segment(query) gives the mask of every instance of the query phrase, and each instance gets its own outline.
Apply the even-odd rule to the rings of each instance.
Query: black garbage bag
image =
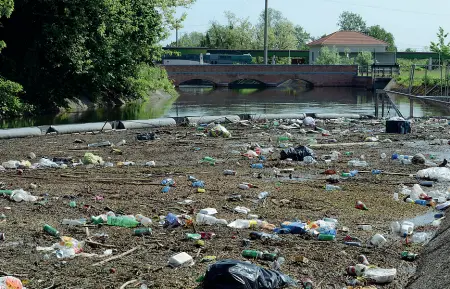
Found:
[[[310,156],[314,158],[315,158],[315,154],[313,150],[305,146],[299,146],[296,148],[290,147],[280,152],[280,159],[283,160],[289,158],[295,161],[303,161],[305,156]]]
[[[279,272],[262,268],[256,265],[235,260],[226,259],[217,262],[208,267],[202,286],[203,289],[275,289],[284,288],[289,285],[293,284],[293,280],[289,277]]]
[[[157,136],[154,132],[149,132],[147,133],[141,133],[137,135],[137,140],[143,141],[154,140],[158,137]]]

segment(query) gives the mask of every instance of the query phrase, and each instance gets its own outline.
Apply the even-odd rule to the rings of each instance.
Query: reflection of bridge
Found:
[[[357,66],[343,65],[275,65],[166,65],[165,68],[169,77],[176,86],[192,80],[202,80],[211,82],[216,86],[227,87],[236,85],[240,80],[251,80],[259,82],[269,87],[275,87],[288,80],[302,80],[316,87],[344,87],[348,86],[372,88],[372,77],[357,77],[358,71]]]

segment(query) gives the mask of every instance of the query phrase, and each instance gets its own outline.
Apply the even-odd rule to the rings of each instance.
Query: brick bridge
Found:
[[[209,81],[220,87],[227,87],[242,80],[254,80],[270,87],[275,87],[288,80],[303,80],[317,87],[350,87],[348,86],[372,88],[372,78],[368,77],[357,77],[357,66],[347,65],[167,65],[162,67],[164,67],[176,87],[190,80],[204,80]]]

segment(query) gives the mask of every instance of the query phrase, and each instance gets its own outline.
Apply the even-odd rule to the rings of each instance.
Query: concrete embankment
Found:
[[[450,255],[450,218],[446,217],[443,221],[441,226],[438,232],[430,243],[425,248],[420,257],[420,259],[416,274],[412,278],[406,288],[407,289],[443,288],[450,288],[450,277],[449,273],[450,265],[449,261]]]

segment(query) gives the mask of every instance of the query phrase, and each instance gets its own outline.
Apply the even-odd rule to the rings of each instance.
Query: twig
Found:
[[[103,265],[103,264],[113,260],[118,259],[130,254],[136,250],[140,248],[140,246],[138,246],[136,247],[131,249],[123,253],[116,256],[111,257],[102,261],[92,264],[92,266],[96,266]]]
[[[0,275],[5,276],[11,276],[24,277],[29,275],[27,274],[17,274],[5,272],[4,271],[0,271]]]
[[[196,258],[198,258],[201,252],[201,248],[200,247],[196,255]]]
[[[126,288],[126,286],[134,283],[138,281],[137,279],[133,279],[133,280],[128,281],[121,286],[120,289],[122,289]]]
[[[86,243],[90,245],[105,247],[110,248],[114,248],[118,247],[114,245],[104,244],[90,240],[89,239],[84,241],[86,242]]]

